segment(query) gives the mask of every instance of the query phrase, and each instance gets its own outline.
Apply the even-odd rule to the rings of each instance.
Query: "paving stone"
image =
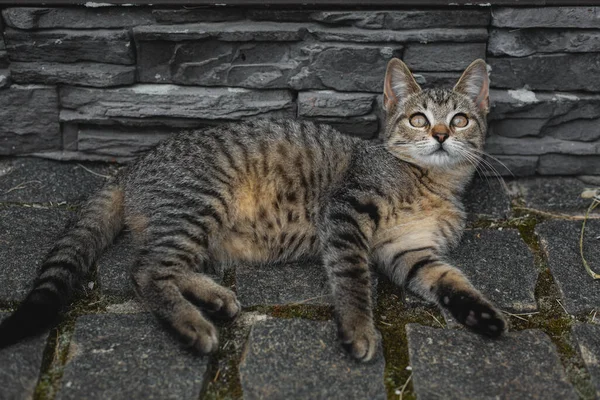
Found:
[[[61,202],[74,203],[85,199],[101,187],[107,179],[96,174],[107,175],[115,173],[115,167],[105,164],[96,164],[92,163],[86,164],[63,163],[35,158],[14,158],[10,159],[6,158],[0,161],[0,202],[34,203]]]
[[[593,174],[600,175],[600,154],[596,155],[575,155],[553,154],[546,154],[541,156],[537,170],[538,173],[542,175],[572,175]]]
[[[72,212],[62,209],[43,209],[20,207],[0,207],[0,258],[2,262],[2,268],[0,268],[0,301],[21,301],[31,288],[32,283],[36,276],[37,270],[47,252],[62,233],[66,224],[73,215]]]
[[[110,64],[91,63],[87,62],[68,64],[59,63],[17,62],[13,62],[10,66],[12,77],[15,82],[24,83],[39,83],[52,84],[61,83],[85,86],[102,87],[116,86],[133,84],[135,82],[136,66],[129,66]]]
[[[0,386],[2,390],[0,394],[0,398],[4,399],[19,400],[24,400],[33,398],[34,391],[38,381],[45,346],[48,334],[44,334],[37,337],[32,338],[7,348],[0,349],[0,378]],[[8,314],[0,313],[0,321],[9,315]]]
[[[131,399],[135,398],[154,399],[198,399],[203,386],[208,366],[208,358],[197,355],[185,349],[150,315],[145,314],[119,315],[112,314],[82,316],[76,321],[75,330],[57,399]]]
[[[259,91],[237,88],[216,88],[184,87],[172,85],[157,85],[139,84],[135,86],[112,89],[104,89],[73,87],[60,87],[61,103],[63,107],[77,112],[81,118],[108,117],[144,118],[149,117],[161,117],[219,119],[237,119],[259,115],[275,111],[292,111],[293,102],[292,95],[289,91],[281,90]]]
[[[543,332],[536,330],[528,330],[510,333],[497,340],[488,339],[476,334],[460,330],[437,329],[409,323],[407,330],[410,361],[413,373],[413,387],[418,399],[493,399],[504,398],[508,399],[543,398],[577,399],[577,394],[567,380],[555,347],[550,340]]]
[[[130,271],[133,266],[137,256],[137,249],[133,241],[132,235],[127,232],[123,232],[115,241],[102,255],[97,262],[98,270],[97,277],[102,295],[115,296],[121,298],[134,298],[132,282],[130,276]]]
[[[578,323],[572,328],[573,334],[584,362],[590,374],[592,382],[595,386],[596,390],[596,397],[600,399],[600,364],[598,360],[600,359],[600,326],[588,324],[580,324]]]
[[[446,10],[413,10],[391,11],[326,11],[316,12],[311,15],[312,19],[325,24],[348,25],[366,29],[396,29],[400,30],[413,29],[421,29],[439,27],[459,27],[480,26],[487,27],[490,20],[490,14],[488,10]]]
[[[495,305],[504,310],[519,313],[535,311],[537,307],[534,292],[539,271],[535,267],[533,255],[521,238],[518,231],[513,229],[476,229],[474,230],[466,230],[460,243],[455,250],[449,254],[450,263],[457,267],[470,279],[474,286],[490,299]]]
[[[142,7],[26,7],[13,7],[2,10],[2,14],[7,25],[14,28],[27,30],[32,29],[54,29],[58,28],[79,29],[114,28],[131,27],[155,22],[151,9]]]
[[[590,200],[582,198],[581,195],[587,185],[577,179],[569,177],[534,177],[532,178],[520,179],[514,182],[514,184],[519,196],[523,198],[526,207],[538,209],[543,211],[565,213],[584,214],[590,204]]]
[[[135,64],[134,48],[127,30],[58,30],[22,31],[9,28],[5,32],[6,47],[11,59],[15,61],[26,61],[61,62],[65,63],[85,61],[99,62],[117,64]]]
[[[13,85],[0,91],[0,155],[18,154],[42,150],[59,149],[61,144],[60,129],[58,118],[58,95],[55,87],[38,85]]]
[[[298,115],[302,117],[345,117],[365,115],[372,111],[376,95],[363,93],[343,93],[332,91],[307,91],[298,93]]]
[[[369,363],[358,363],[347,354],[337,340],[336,329],[333,322],[322,322],[297,319],[281,320],[272,319],[256,323],[253,327],[249,337],[247,347],[240,365],[240,374],[244,399],[359,399],[386,399],[386,391],[383,383],[384,365],[383,355],[380,348],[374,361]]]
[[[487,61],[492,69],[490,78],[492,88],[504,88],[519,89],[526,86],[533,90],[556,91],[579,91],[595,92],[600,91],[600,72],[597,67],[600,63],[600,53],[559,53],[555,54],[537,54],[520,58],[512,57],[502,58],[488,57]]]
[[[600,309],[600,282],[592,279],[586,272],[581,259],[579,244],[582,222],[578,221],[555,220],[545,222],[536,226],[535,230],[540,239],[543,249],[546,253],[550,270],[564,299],[563,305],[570,314],[577,314],[587,312],[593,309]],[[591,268],[598,272],[600,268],[598,261],[600,257],[600,219],[587,220],[584,238],[583,247],[585,257]]]
[[[600,13],[600,8],[588,6],[583,7],[554,7],[544,6],[543,8],[537,7],[526,7],[510,8],[504,7],[494,8],[492,15],[492,26],[511,28],[531,28],[535,27],[554,28],[600,28],[600,18],[597,17]]]
[[[595,52],[600,51],[600,31],[594,30],[560,30],[538,29],[491,29],[487,50],[489,54],[496,56],[504,56],[523,57],[538,53],[546,53],[561,52],[572,53]]]
[[[474,220],[478,218],[487,218],[504,219],[508,217],[510,213],[510,206],[511,200],[505,184],[501,181],[494,177],[485,178],[476,177],[471,183],[462,199],[470,220]]]
[[[486,43],[429,43],[427,44],[411,44],[406,47],[403,58],[404,61],[411,70],[420,71],[463,71],[474,59],[485,58]]]

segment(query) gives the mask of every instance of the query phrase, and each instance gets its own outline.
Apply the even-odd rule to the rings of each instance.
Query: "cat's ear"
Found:
[[[466,95],[472,99],[473,101],[484,114],[487,114],[489,110],[489,78],[485,61],[481,59],[477,59],[468,66],[455,86],[453,90]]]
[[[408,67],[400,60],[395,57],[388,62],[384,83],[384,109],[388,112],[402,99],[403,99],[410,95],[421,91],[420,87],[414,79]]]

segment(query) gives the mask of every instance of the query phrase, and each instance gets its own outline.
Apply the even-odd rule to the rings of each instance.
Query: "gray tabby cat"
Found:
[[[380,339],[373,322],[369,264],[372,260],[389,279],[448,310],[457,320],[478,333],[498,337],[506,328],[500,312],[471,285],[462,273],[443,259],[447,250],[458,243],[465,224],[465,214],[459,198],[474,173],[473,155],[482,152],[488,108],[488,77],[484,60],[477,60],[468,67],[453,90],[421,90],[404,63],[394,58],[388,65],[384,87],[384,107],[387,114],[383,146],[341,135],[330,127],[295,121],[252,121],[179,134],[164,141],[104,187],[80,210],[78,219],[45,257],[34,287],[16,311],[0,325],[0,345],[5,346],[49,327],[69,302],[74,290],[88,273],[100,254],[126,225],[134,233],[140,251],[131,274],[136,293],[150,311],[177,333],[185,344],[207,354],[218,348],[217,330],[206,316],[234,318],[242,310],[234,292],[215,283],[203,272],[213,263],[281,261],[309,255],[321,255],[330,281],[341,341],[355,358],[365,361],[372,359]]]

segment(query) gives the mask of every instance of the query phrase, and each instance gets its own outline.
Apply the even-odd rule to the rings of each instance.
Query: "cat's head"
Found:
[[[398,59],[393,59],[388,63],[384,84],[384,107],[387,114],[387,119],[384,137],[386,148],[396,156],[424,167],[450,167],[458,165],[471,165],[481,158],[486,131],[486,117],[489,107],[489,82],[486,63],[480,58],[468,66],[453,89],[430,89],[422,90],[413,77],[407,66]]]

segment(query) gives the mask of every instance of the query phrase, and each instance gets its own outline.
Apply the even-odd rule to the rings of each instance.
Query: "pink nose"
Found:
[[[449,132],[448,127],[447,127],[443,124],[436,124],[432,129],[432,137],[436,139],[439,143],[443,143],[449,136]]]
[[[449,136],[449,134],[447,133],[439,132],[435,132],[431,135],[440,143],[443,143]]]

